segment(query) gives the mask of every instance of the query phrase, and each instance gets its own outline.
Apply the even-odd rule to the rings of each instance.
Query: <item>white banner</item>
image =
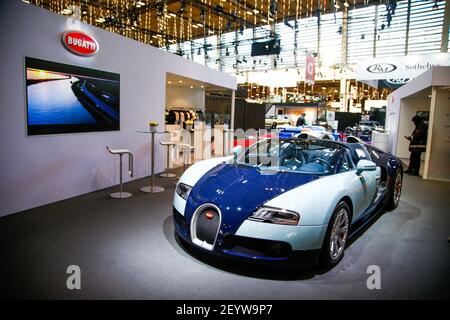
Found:
[[[357,80],[386,80],[396,79],[396,81],[403,79],[410,79],[415,78],[433,66],[450,66],[450,53],[437,53],[435,54],[402,56],[398,56],[379,58],[373,58],[367,59],[358,64],[357,71]]]

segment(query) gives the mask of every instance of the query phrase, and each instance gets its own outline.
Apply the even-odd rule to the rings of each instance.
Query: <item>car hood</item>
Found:
[[[222,231],[226,233],[234,233],[244,220],[248,218],[255,210],[266,202],[283,193],[312,181],[319,179],[318,175],[297,174],[284,172],[264,172],[257,168],[240,165],[223,163],[215,167],[206,173],[194,186],[188,198],[185,211],[185,218],[189,223],[196,208],[202,204],[209,203],[216,205],[221,210],[222,216]]]

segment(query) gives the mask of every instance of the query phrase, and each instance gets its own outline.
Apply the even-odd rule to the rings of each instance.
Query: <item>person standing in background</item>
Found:
[[[421,163],[421,153],[425,152],[426,148],[427,136],[427,128],[420,117],[416,115],[410,120],[415,124],[415,128],[411,136],[405,136],[406,139],[410,141],[409,150],[411,152],[410,157],[410,162],[408,168],[404,173],[411,175],[418,176]]]
[[[306,121],[305,118],[306,114],[305,113],[301,113],[303,114],[297,119],[296,125],[297,127],[300,126],[304,126],[306,125]]]

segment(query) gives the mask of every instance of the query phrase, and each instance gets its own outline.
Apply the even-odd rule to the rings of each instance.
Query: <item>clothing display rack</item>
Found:
[[[199,108],[197,109],[195,108],[185,109],[166,107],[166,116],[165,118],[166,124],[173,124],[182,125],[184,128],[184,122],[188,120],[196,121],[196,120],[200,121],[204,121],[204,110]]]

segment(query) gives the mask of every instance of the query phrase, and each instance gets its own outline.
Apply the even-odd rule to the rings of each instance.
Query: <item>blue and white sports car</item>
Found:
[[[298,138],[283,139],[264,139],[244,150],[236,151],[234,156],[206,160],[196,163],[186,170],[177,185],[173,205],[175,232],[182,240],[206,252],[220,256],[290,267],[313,265],[319,262],[328,266],[336,265],[342,257],[349,236],[353,235],[382,209],[397,207],[400,198],[403,172],[399,159],[374,147],[356,141],[349,143],[326,140],[305,140]]]

